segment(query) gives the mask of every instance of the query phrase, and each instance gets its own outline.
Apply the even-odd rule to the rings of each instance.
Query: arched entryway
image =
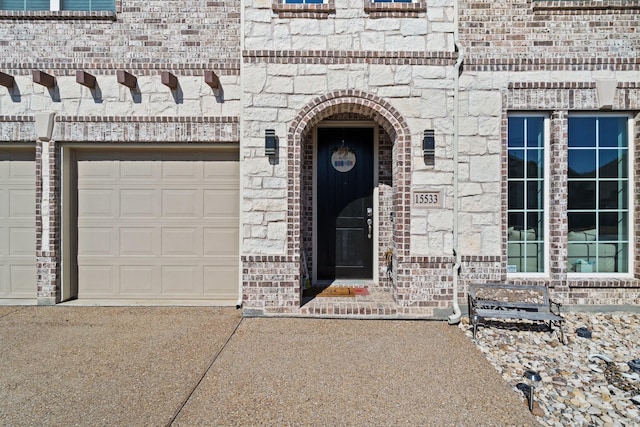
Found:
[[[310,277],[315,281],[334,278],[349,278],[348,269],[336,269],[334,265],[327,265],[327,256],[318,256],[317,251],[326,251],[322,240],[326,232],[318,218],[318,207],[327,201],[326,194],[336,189],[318,184],[318,179],[324,180],[317,166],[317,158],[324,156],[325,162],[330,156],[325,150],[339,150],[341,137],[345,132],[350,138],[363,139],[358,145],[363,160],[370,156],[372,166],[365,166],[365,174],[371,174],[372,200],[370,204],[361,204],[361,220],[366,221],[368,216],[374,220],[370,249],[372,258],[371,266],[353,276],[368,279],[376,286],[393,286],[387,262],[390,250],[396,257],[407,255],[409,248],[409,204],[403,196],[409,190],[410,170],[410,138],[408,126],[400,114],[386,101],[374,95],[358,91],[338,91],[315,99],[306,105],[295,118],[289,130],[288,137],[289,154],[288,159],[289,183],[288,212],[289,246],[290,256],[300,256],[303,275],[306,266]],[[354,234],[349,231],[337,230],[337,234],[350,238],[365,235],[369,232],[364,221],[364,228]],[[368,208],[374,209],[372,213],[367,212]],[[368,242],[364,236],[363,245]]]

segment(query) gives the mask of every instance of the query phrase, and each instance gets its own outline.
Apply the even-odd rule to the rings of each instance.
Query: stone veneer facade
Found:
[[[282,4],[274,0],[218,1],[164,1],[116,0],[116,13],[0,12],[0,42],[7,54],[0,62],[0,71],[15,76],[17,90],[0,88],[0,144],[35,144],[37,171],[37,227],[38,303],[52,304],[60,301],[60,215],[57,201],[60,195],[59,144],[138,143],[160,146],[177,143],[232,144],[241,151],[241,268],[244,309],[251,314],[297,314],[302,304],[302,248],[307,254],[307,263],[313,272],[313,134],[319,123],[373,124],[377,137],[377,245],[373,285],[391,289],[399,315],[434,316],[434,310],[451,307],[454,277],[454,203],[458,204],[459,299],[463,301],[468,283],[475,281],[537,282],[551,287],[555,297],[570,304],[637,304],[640,300],[640,247],[635,239],[633,272],[626,278],[573,279],[566,271],[566,179],[552,180],[550,271],[544,277],[526,278],[507,275],[506,136],[508,112],[544,112],[550,114],[552,176],[566,177],[567,115],[574,111],[600,111],[596,91],[596,79],[616,79],[617,87],[613,111],[634,114],[636,145],[640,137],[640,2],[616,0],[587,1],[475,0],[456,4],[454,0],[432,0],[410,3],[371,3],[367,1],[329,0],[322,4]],[[57,112],[53,141],[35,141],[34,113],[46,110]],[[440,191],[444,196],[444,207],[435,210],[411,205],[413,191]],[[424,129],[435,130],[435,166],[425,166],[421,143]],[[274,159],[264,155],[264,130],[275,129],[280,147]],[[53,91],[32,83],[32,69],[55,75],[57,84]],[[96,75],[99,90],[91,90],[74,82],[77,69]],[[116,71],[125,69],[139,78],[136,91],[117,84]],[[181,90],[173,92],[159,82],[162,70],[177,75]],[[205,70],[219,75],[223,91],[214,91],[202,81]],[[636,176],[633,236],[639,236],[640,210]],[[385,254],[393,251],[393,272],[388,278]],[[457,113],[459,148],[454,164]]]

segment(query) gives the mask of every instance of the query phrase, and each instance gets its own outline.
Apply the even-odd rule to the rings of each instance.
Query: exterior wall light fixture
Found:
[[[434,130],[424,130],[424,134],[422,144],[423,154],[425,165],[430,166],[435,166],[435,143]]]
[[[267,129],[265,132],[265,155],[270,156],[275,156],[277,152],[278,148],[278,138],[275,133],[275,130],[271,129]]]

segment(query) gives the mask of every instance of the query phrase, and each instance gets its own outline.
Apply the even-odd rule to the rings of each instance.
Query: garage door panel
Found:
[[[201,236],[198,228],[192,228],[183,227],[179,228],[162,228],[162,255],[169,256],[173,256],[177,255],[182,256],[193,256],[195,257],[203,255],[200,249]]]
[[[78,214],[80,218],[93,217],[108,218],[112,218],[116,217],[117,209],[115,208],[117,205],[117,192],[109,189],[88,188],[84,188],[78,190]]]
[[[119,255],[117,254],[114,235],[115,231],[113,228],[97,228],[83,227],[78,230],[79,241],[78,246],[78,252],[82,256],[93,256],[110,257]]]
[[[78,175],[82,177],[84,182],[89,183],[94,182],[103,183],[116,181],[119,175],[116,163],[111,162],[95,161],[97,157],[93,156],[78,164]]]
[[[237,298],[239,269],[239,198],[238,153],[207,151],[191,152],[148,151],[122,152],[78,153],[78,206],[90,204],[84,200],[87,190],[104,198],[106,192],[117,195],[116,204],[110,196],[109,207],[79,209],[78,258],[79,270],[82,276],[79,280],[79,297],[96,298],[204,299],[233,301]],[[110,164],[108,169],[120,171],[115,179],[99,183],[84,179],[81,166],[89,158],[92,164]],[[90,279],[93,272],[83,270],[83,262],[98,272],[100,267],[117,269],[109,270],[111,285],[108,290],[105,280],[97,286],[88,286],[83,282]],[[107,228],[114,230],[108,240],[83,232],[90,229],[98,230]],[[85,239],[98,240],[98,244],[83,242]],[[108,218],[105,211],[117,213]],[[95,255],[104,252],[112,255]],[[218,269],[221,276],[215,277]]]
[[[158,292],[154,287],[154,283],[157,283],[154,272],[157,268],[157,267],[146,265],[128,265],[126,266],[121,266],[120,268],[119,285],[120,283],[119,292],[121,294],[134,294],[137,296],[147,295],[145,296],[152,296]]]
[[[11,149],[1,148],[0,153],[0,298],[36,298],[36,263],[35,254],[36,250],[35,215],[35,149]]]
[[[9,293],[16,298],[30,298],[34,297],[34,287],[37,280],[36,271],[32,264],[34,264],[27,261],[22,265],[18,265],[14,264],[9,267],[9,287],[10,285]]]
[[[119,255],[124,256],[150,256],[159,255],[158,246],[159,248],[159,233],[157,229],[150,227],[124,227],[119,230],[120,234],[119,245],[120,243]]]
[[[21,154],[17,154],[8,166],[8,179],[15,183],[23,183],[28,185],[32,184],[35,177],[34,168],[34,161],[31,154],[27,152]]]
[[[182,298],[198,296],[202,296],[202,276],[199,272],[200,269],[198,265],[164,265],[162,268],[162,293],[164,294]]]
[[[191,181],[198,182],[202,180],[203,174],[203,166],[201,161],[175,161],[168,159],[163,162],[162,169],[162,178],[170,180]]]
[[[0,259],[7,257],[9,253],[9,236],[8,238],[9,231],[4,224],[0,222]],[[0,267],[4,266],[0,262]]]
[[[235,298],[237,295],[238,269],[231,265],[211,265],[204,267],[204,292],[206,295],[217,294],[226,299]]]
[[[204,251],[204,255],[208,256],[215,255],[222,255],[231,252],[238,253],[239,239],[238,230],[229,228],[222,227],[218,228],[209,227],[204,229],[203,228]]]
[[[8,254],[9,256],[24,257],[34,257],[34,248],[33,242],[35,242],[36,236],[34,227],[11,227],[8,232],[9,236],[9,249]]]
[[[219,217],[224,218],[228,217],[237,218],[239,214],[239,205],[237,202],[237,191],[223,189],[215,191],[209,189],[204,191],[204,216],[208,218],[217,218]]]
[[[162,191],[162,217],[193,218],[197,218],[201,216],[202,196],[202,191],[194,189],[171,189]]]
[[[133,218],[157,218],[158,216],[157,200],[158,196],[157,191],[152,189],[123,189],[119,191],[120,207],[120,219]]]
[[[134,156],[134,160],[127,160],[119,162],[114,160],[115,167],[119,167],[119,173],[120,181],[156,181],[159,177],[159,171],[157,166],[141,153],[140,155]]]
[[[19,189],[21,190],[9,190],[9,202],[8,200],[9,210],[8,215],[12,218],[33,218],[35,210],[35,190],[24,189],[26,190]]]
[[[78,266],[78,279],[80,283],[78,298],[89,297],[111,297],[115,296],[113,278],[116,267],[112,265],[95,265],[87,264]]]
[[[226,178],[233,182],[239,175],[239,167],[238,156],[234,153],[228,153],[224,156],[221,156],[221,161],[216,162],[215,164],[207,163],[204,166],[204,179],[217,181]]]

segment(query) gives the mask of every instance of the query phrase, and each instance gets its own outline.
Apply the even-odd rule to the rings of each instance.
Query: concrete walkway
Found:
[[[350,425],[469,425],[537,425],[518,395],[508,388],[494,369],[458,328],[434,321],[349,320],[241,318],[238,310],[225,308],[130,307],[110,308],[56,306],[52,307],[0,307],[0,426],[73,426],[113,426]]]

